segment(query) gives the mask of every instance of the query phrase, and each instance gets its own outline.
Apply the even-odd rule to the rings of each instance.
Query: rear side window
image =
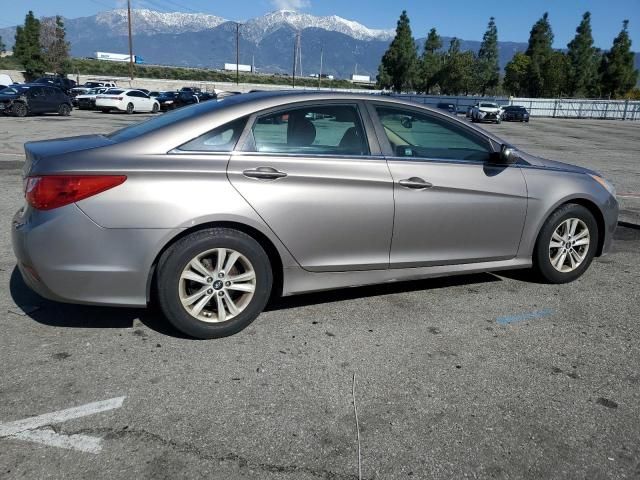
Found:
[[[356,107],[352,105],[334,105],[332,106],[310,106],[285,110],[263,116],[258,118],[252,128],[253,145],[248,149],[259,152],[313,155],[368,155],[369,151],[360,116]]]
[[[377,107],[376,110],[395,156],[404,157],[481,161],[488,160],[491,150],[489,143],[485,140],[450,121],[408,110],[393,108]]]
[[[239,138],[243,131],[247,121],[247,117],[243,117],[214,129],[182,145],[178,149],[182,151],[203,152],[228,152],[233,150]]]

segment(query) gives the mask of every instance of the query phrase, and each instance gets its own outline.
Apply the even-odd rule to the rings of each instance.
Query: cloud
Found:
[[[300,10],[306,8],[310,8],[311,4],[310,0],[271,0],[271,3],[275,9],[280,10]]]

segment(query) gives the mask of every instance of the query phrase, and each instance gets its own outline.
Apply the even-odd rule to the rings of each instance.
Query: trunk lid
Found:
[[[37,169],[41,172],[49,171],[54,172],[57,170],[55,163],[64,161],[60,157],[70,153],[87,150],[114,144],[115,142],[102,135],[87,135],[81,136],[39,141],[28,142],[24,144],[25,153],[25,164],[23,168],[23,176],[26,177],[30,175],[36,165],[40,167]],[[51,162],[51,165],[41,165],[45,162]]]

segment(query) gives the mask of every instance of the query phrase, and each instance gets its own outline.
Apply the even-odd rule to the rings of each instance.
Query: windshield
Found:
[[[161,92],[158,96],[158,98],[169,98],[167,99],[175,98],[176,96],[176,92]]]
[[[481,102],[480,107],[489,108],[498,108],[497,104],[491,103],[482,103]]]
[[[27,91],[29,87],[21,86],[10,86],[0,90],[0,94],[12,95],[20,93],[23,93]]]

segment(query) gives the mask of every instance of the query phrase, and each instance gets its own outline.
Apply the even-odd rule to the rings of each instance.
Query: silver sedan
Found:
[[[585,272],[593,258],[609,251],[617,221],[618,206],[612,186],[595,171],[528,155],[483,130],[441,112],[401,100],[377,96],[328,93],[260,92],[194,105],[112,133],[26,143],[25,205],[13,218],[12,240],[19,268],[27,284],[47,298],[65,302],[123,306],[145,306],[156,299],[169,321],[181,331],[198,338],[222,337],[240,331],[260,314],[272,294],[282,295],[455,274],[533,267],[542,280],[557,283],[573,281]]]

